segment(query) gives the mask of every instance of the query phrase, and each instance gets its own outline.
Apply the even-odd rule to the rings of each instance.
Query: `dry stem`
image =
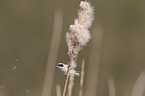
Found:
[[[71,54],[71,59],[70,64],[68,70],[68,72],[65,83],[63,94],[63,96],[65,96],[67,86],[69,75],[69,70],[70,70],[73,59],[73,54]]]
[[[71,53],[69,54],[71,54],[70,59],[71,59],[70,62],[68,69],[68,70],[67,74],[68,72],[66,79],[63,93],[63,96],[65,96],[67,86],[69,77],[69,71],[71,67],[73,59],[74,59],[74,56],[75,58],[76,56],[75,61],[77,60],[78,46],[79,46],[78,42],[75,42],[75,40],[71,40],[73,41],[73,49]]]

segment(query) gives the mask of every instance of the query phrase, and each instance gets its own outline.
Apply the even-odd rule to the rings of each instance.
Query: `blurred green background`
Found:
[[[44,80],[48,56],[52,37],[54,21],[54,15],[56,10],[62,9],[63,17],[62,33],[60,43],[59,50],[57,54],[56,62],[55,67],[58,62],[69,62],[69,57],[67,54],[67,47],[65,37],[66,32],[68,32],[70,24],[73,24],[74,20],[77,16],[80,0],[0,0],[0,96],[41,96]],[[91,94],[87,96],[109,96],[108,85],[108,77],[112,77],[115,83],[116,96],[131,96],[134,85],[140,73],[144,70],[145,66],[145,5],[145,0],[90,0],[95,9],[95,19],[93,24],[91,28],[90,27],[92,38],[88,44],[79,54],[77,64],[78,62],[77,70],[81,70],[81,63],[84,58],[86,62],[85,69],[85,73],[84,86],[83,90],[87,90],[88,85],[91,81],[91,76],[97,75],[94,80],[96,87],[93,87],[96,92],[95,95]],[[61,74],[59,70],[55,68],[52,91],[51,92],[52,96],[56,96],[56,84],[61,84],[61,90],[63,90],[64,83],[65,77]],[[73,91],[73,96],[78,96],[79,86],[79,77],[75,77],[75,85]],[[102,30],[101,37],[99,37],[98,33],[98,29]],[[99,61],[96,61],[97,57],[99,55]],[[90,71],[91,69],[95,70],[96,67],[96,71]],[[88,62],[96,62],[93,64]]]

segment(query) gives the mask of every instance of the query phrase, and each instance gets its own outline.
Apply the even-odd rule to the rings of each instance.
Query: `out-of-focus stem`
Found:
[[[72,91],[74,84],[74,75],[70,75],[69,79],[68,90],[68,95],[66,96],[72,96]]]
[[[52,90],[53,78],[55,70],[56,62],[56,60],[57,56],[60,43],[61,36],[62,30],[63,19],[63,15],[62,10],[57,10],[54,15],[54,21],[53,30],[51,43],[49,51],[47,63],[46,68],[44,79],[42,91],[42,96],[52,96],[51,94]]]
[[[99,70],[99,66],[101,58],[102,41],[103,39],[103,32],[101,27],[95,26],[93,30],[91,44],[91,48],[89,58],[89,63],[87,68],[88,72],[87,70],[86,85],[87,87],[85,88],[85,92],[84,96],[96,96],[97,94],[97,88],[98,80]]]
[[[85,60],[82,60],[82,64],[81,73],[80,86],[79,96],[82,96],[82,91],[83,93],[82,89],[83,91],[83,86],[84,74],[85,64]]]
[[[61,90],[60,85],[56,85],[56,90],[57,96],[61,96]]]
[[[145,88],[145,70],[143,70],[140,74],[136,81],[134,86],[133,89],[131,96],[144,96]]]
[[[116,92],[115,83],[113,77],[109,77],[108,80],[108,84],[109,96],[116,96]]]

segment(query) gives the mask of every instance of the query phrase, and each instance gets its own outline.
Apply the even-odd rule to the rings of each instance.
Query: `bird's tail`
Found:
[[[80,73],[79,72],[75,72],[75,73],[76,76],[80,76]]]

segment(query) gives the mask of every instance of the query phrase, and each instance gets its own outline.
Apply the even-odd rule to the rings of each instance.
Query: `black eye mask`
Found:
[[[56,66],[63,67],[63,64],[60,64]]]

